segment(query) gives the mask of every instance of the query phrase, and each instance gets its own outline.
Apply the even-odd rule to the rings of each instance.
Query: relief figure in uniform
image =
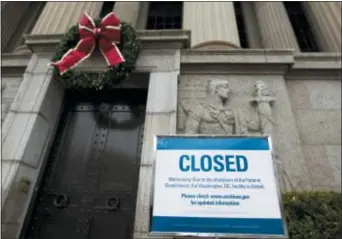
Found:
[[[270,95],[266,86],[263,82],[258,81],[255,87],[255,97],[251,101],[257,104],[257,110],[251,111],[248,107],[244,108],[228,108],[229,99],[231,94],[231,90],[227,81],[223,80],[211,80],[208,85],[207,92],[208,96],[204,103],[201,103],[193,109],[185,109],[186,115],[184,130],[186,134],[226,134],[231,135],[235,134],[239,135],[256,133],[269,134],[271,133],[273,122],[271,113],[270,103],[273,99]]]

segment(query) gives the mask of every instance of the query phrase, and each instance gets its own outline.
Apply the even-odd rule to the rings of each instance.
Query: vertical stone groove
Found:
[[[262,48],[261,38],[260,37],[260,33],[258,30],[256,22],[257,22],[254,9],[254,3],[252,2],[241,2],[241,8],[243,13],[244,23],[246,31],[247,39],[249,46],[249,48]]]
[[[148,19],[149,3],[150,2],[141,2],[140,5],[138,18],[136,28],[139,29],[146,29]]]
[[[1,11],[1,27],[2,25],[1,32],[1,50],[5,52],[6,48],[11,40],[12,35],[13,35],[20,24],[20,21],[23,17],[29,8],[30,2],[8,2],[6,5],[2,6]]]
[[[229,45],[237,47],[240,47],[240,41],[238,33],[233,2],[184,2],[183,9],[183,29],[187,30],[191,30],[191,46],[195,47],[204,43],[208,43],[212,42],[213,46],[222,43],[220,47],[226,47]],[[226,44],[225,46],[221,46]]]
[[[256,15],[261,34],[261,37],[264,48],[277,49],[291,48],[297,51],[301,50],[300,49],[296,37],[291,24],[283,3],[281,2],[254,2]]]
[[[66,32],[70,26],[77,24],[81,16],[86,11],[90,16],[94,18],[98,17],[102,6],[103,2],[92,2],[47,2],[35,26],[32,31],[32,34],[62,34]]]
[[[316,40],[319,46],[320,50],[327,52],[341,52],[341,12],[342,10],[340,2],[303,2],[302,5],[307,17],[309,23],[311,27]]]
[[[116,2],[114,6],[114,12],[120,19],[121,20],[130,23],[134,27],[136,27],[139,14],[140,4],[140,2],[124,2],[118,1],[120,2]]]

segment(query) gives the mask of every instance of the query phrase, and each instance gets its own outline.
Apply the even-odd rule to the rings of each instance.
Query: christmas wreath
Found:
[[[67,33],[63,37],[57,46],[55,54],[50,65],[54,66],[54,75],[66,88],[81,89],[94,89],[99,90],[112,87],[126,78],[133,70],[140,51],[141,45],[134,28],[128,23],[122,22],[111,12],[103,18],[94,20],[85,12],[78,24],[78,25],[71,27]],[[108,65],[108,69],[100,73],[89,73],[80,71],[74,68],[91,55],[93,51],[100,51],[104,57]]]

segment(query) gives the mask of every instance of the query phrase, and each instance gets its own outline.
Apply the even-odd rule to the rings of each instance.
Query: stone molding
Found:
[[[286,50],[253,49],[241,49],[219,50],[197,50],[189,49],[181,51],[181,73],[195,73],[203,74],[205,73],[216,74],[277,74],[284,75],[293,64],[294,62],[293,50],[290,49]]]
[[[144,72],[148,73],[155,72],[167,72],[176,70],[179,71],[179,57],[176,55],[179,55],[179,50],[175,49],[153,49],[143,48],[137,60],[134,72],[140,72],[138,73]],[[100,72],[106,70],[107,66],[103,57],[100,53],[95,52],[92,56],[87,59],[78,66],[78,69],[89,72]]]
[[[210,50],[183,49],[180,53],[182,73],[213,73],[220,74],[224,73],[241,74],[285,74],[289,77],[303,76],[312,77],[341,77],[341,53],[295,53],[291,50],[250,49]],[[175,48],[161,49],[153,48],[153,45],[157,47],[159,41],[176,48],[174,42],[179,42],[183,48],[189,41],[189,36],[186,31],[171,31],[166,33],[163,31],[144,31],[142,35],[142,41],[146,43],[143,48],[140,58],[138,59],[136,72],[150,72],[175,70],[172,65],[180,65],[174,61]],[[24,73],[32,54],[11,54],[7,53],[2,55],[2,63],[1,67],[3,75],[20,76]],[[57,35],[53,36],[52,35],[36,36],[31,35],[28,37],[37,50],[43,50],[45,45],[46,46],[58,43]],[[102,71],[105,67],[102,63],[102,56],[99,54],[88,59],[81,67],[90,71]],[[163,64],[156,63],[164,55]],[[158,64],[159,68],[154,67]],[[39,42],[43,43],[40,46]]]
[[[179,49],[189,47],[190,37],[190,32],[183,30],[169,30],[165,31],[159,30],[138,30],[137,32],[142,42],[142,51],[137,61],[135,72],[162,72],[179,71]],[[25,35],[26,43],[33,53],[40,55],[45,54],[52,55],[62,35]],[[89,72],[98,72],[103,71],[106,67],[103,57],[100,53],[94,52],[93,55],[80,65],[79,69],[85,70]]]
[[[1,54],[1,67],[2,75],[5,76],[21,76],[24,74],[25,70],[28,65],[31,58],[32,54],[21,54],[3,53],[5,54]]]
[[[342,55],[339,53],[297,53],[290,49],[284,50],[262,49],[241,49],[219,50],[205,50],[185,49],[181,51],[181,73],[202,74],[252,74],[261,75],[278,74],[285,75],[289,77],[302,76],[315,77],[319,76],[341,78],[341,61]]]
[[[291,49],[280,50],[264,49],[240,49],[218,50],[205,50],[187,49],[182,51],[182,63],[200,63],[208,61],[208,57],[214,58],[209,62],[218,63],[272,63],[279,63],[277,62],[286,63],[293,63],[293,50]],[[245,56],[254,57],[249,59]]]
[[[341,80],[341,73],[342,63],[341,65],[342,53],[329,53],[323,52],[321,53],[296,53],[294,56],[294,64],[288,74],[288,77],[309,77],[307,78],[316,77],[323,77],[323,81],[325,77],[334,77]]]
[[[190,31],[182,30],[137,30],[138,35],[141,39],[143,48],[171,49],[177,49],[189,47],[190,43]],[[27,44],[30,50],[35,53],[46,52],[54,52],[56,46],[62,37],[62,34],[50,34],[48,35],[25,35],[25,44]]]
[[[296,53],[294,56],[295,62],[294,69],[299,68],[309,68],[314,69],[312,68],[325,69],[332,69],[341,68],[341,62],[342,54],[340,53],[331,53],[324,52],[320,53]],[[313,63],[309,65],[304,64],[307,62]]]

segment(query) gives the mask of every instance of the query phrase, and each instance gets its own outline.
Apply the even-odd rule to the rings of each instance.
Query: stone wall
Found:
[[[5,77],[4,76],[0,79],[2,80],[1,87],[1,123],[4,120],[16,95],[18,89],[22,81],[22,77],[9,76]]]
[[[341,80],[335,79],[310,78],[310,79],[297,78],[288,80],[287,84],[292,106],[298,125],[303,151],[307,164],[311,184],[314,189],[328,189],[341,190],[341,97]]]

